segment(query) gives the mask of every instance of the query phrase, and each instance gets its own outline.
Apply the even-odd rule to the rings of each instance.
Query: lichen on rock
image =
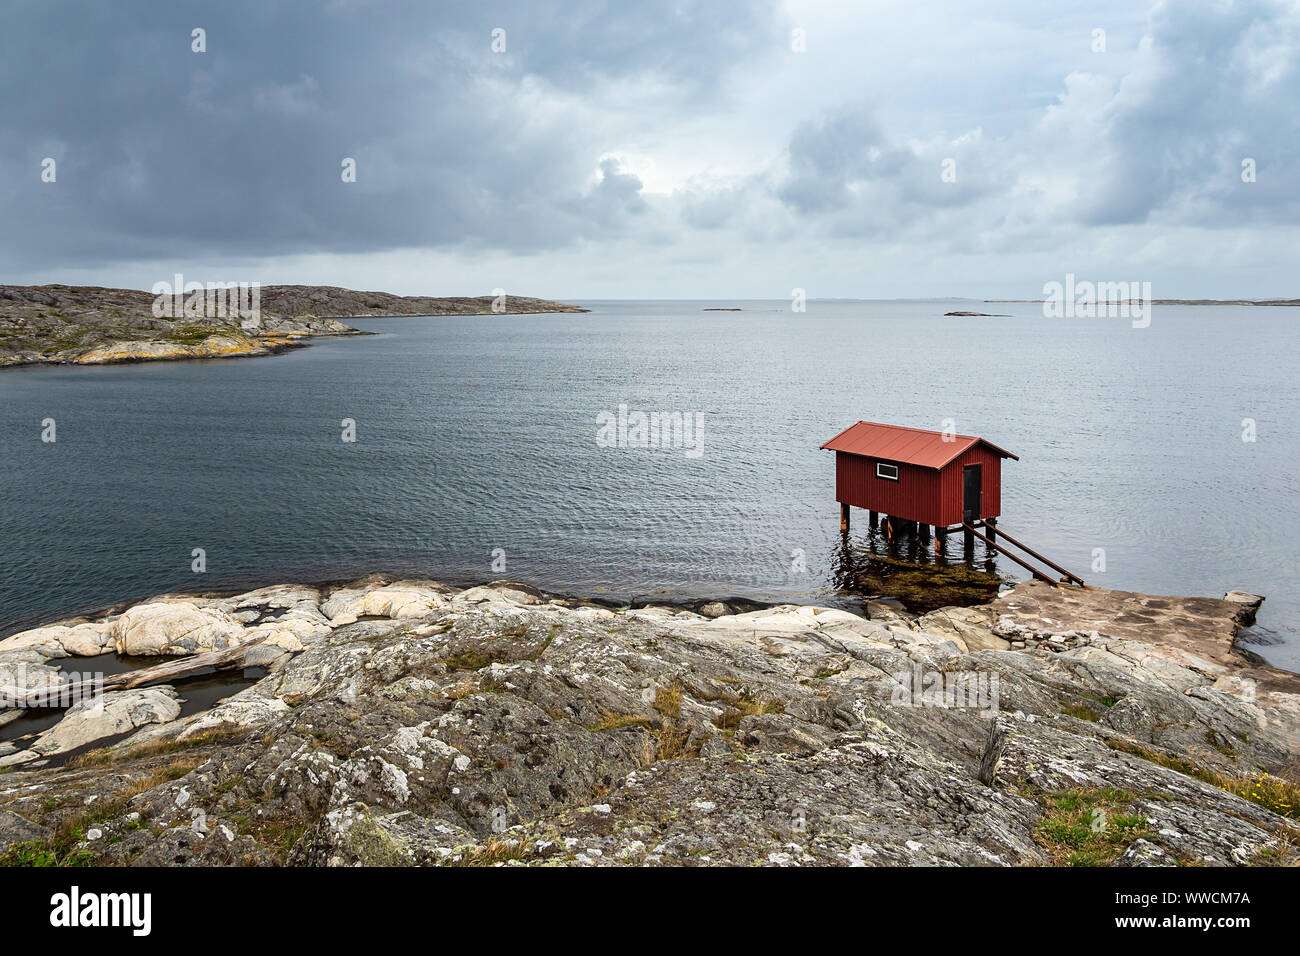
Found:
[[[1052,596],[1020,587],[991,605],[916,618],[893,609],[874,620],[835,608],[787,605],[709,616],[666,606],[620,609],[555,597],[509,582],[463,589],[378,575],[337,587],[289,585],[229,596],[167,595],[119,612],[35,629],[0,642],[0,667],[101,648],[107,634],[123,649],[182,655],[283,631],[266,677],[201,713],[177,716],[172,689],[158,686],[104,697],[96,722],[77,709],[6,760],[12,768],[0,778],[0,827],[21,836],[7,860],[83,853],[104,864],[505,865],[999,865],[1064,863],[1237,865],[1288,856],[1296,813],[1287,804],[1300,712],[1300,680],[1231,653],[1235,608],[1199,604],[1204,643],[1218,633],[1222,655],[1194,642],[1145,643],[1128,623],[1111,634],[1102,626],[1054,643]],[[49,834],[84,833],[91,822],[102,838],[69,843]],[[1077,825],[1097,810],[1100,830]],[[1105,593],[1085,597],[1091,614]]]

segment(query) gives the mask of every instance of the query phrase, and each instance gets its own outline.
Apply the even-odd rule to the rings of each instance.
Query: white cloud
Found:
[[[90,276],[109,285],[194,269],[186,262],[244,263],[270,281],[311,281],[321,274],[370,288],[451,293],[536,281],[528,292],[561,296],[786,295],[794,284],[821,295],[1030,294],[1067,269],[1126,275],[1138,264],[1171,295],[1292,295],[1284,250],[1297,242],[1300,74],[1300,5],[1280,0],[1181,0],[1140,9],[1120,0],[1049,8],[1029,0],[843,3],[816,0],[721,6],[668,0],[635,9],[596,0],[576,0],[567,18],[543,17],[521,0],[484,13],[398,1],[381,22],[367,3],[335,3],[285,41],[270,7],[253,33],[236,14],[210,28],[208,55],[168,46],[169,30],[193,18],[183,3],[160,19],[28,8],[30,23],[0,40],[0,81],[13,83],[53,57],[50,83],[0,109],[0,195],[7,207],[0,234],[12,281]],[[42,190],[33,165],[51,148],[60,154],[59,191]],[[110,50],[136,46],[149,52],[134,71],[115,70]],[[337,180],[340,158],[356,156],[359,182],[345,188]],[[490,27],[508,29],[508,54],[490,52]],[[790,27],[806,29],[807,53],[790,50]],[[1258,182],[1241,182],[1242,158],[1256,160]],[[1089,48],[1095,27],[1106,29],[1106,53]]]

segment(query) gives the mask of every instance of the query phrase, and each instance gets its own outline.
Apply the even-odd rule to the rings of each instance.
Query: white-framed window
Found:
[[[876,469],[876,477],[895,481],[899,481],[899,470],[898,465],[884,462],[877,462]]]

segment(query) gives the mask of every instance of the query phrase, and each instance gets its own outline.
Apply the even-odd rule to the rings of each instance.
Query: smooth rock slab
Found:
[[[216,608],[178,602],[143,604],[130,608],[114,622],[112,631],[117,652],[121,654],[145,656],[179,656],[224,649],[249,640],[249,633],[242,624],[227,612]]]
[[[48,658],[60,658],[72,656],[95,656],[111,651],[115,645],[110,623],[104,622],[89,622],[73,625],[51,625],[17,633],[0,642],[0,654],[16,650],[31,649]]]
[[[391,584],[360,590],[346,588],[336,591],[320,605],[320,611],[328,619],[331,626],[338,627],[353,623],[363,617],[409,618],[426,615],[446,604],[446,592],[444,588],[416,582],[395,582]]]
[[[178,739],[186,739],[202,735],[214,730],[226,731],[259,727],[289,713],[290,707],[281,699],[261,696],[251,691],[245,691],[219,702],[210,710],[204,713],[195,720],[179,735]]]
[[[102,740],[124,734],[144,725],[169,722],[180,715],[180,702],[177,694],[172,688],[164,686],[106,693],[93,699],[81,701],[69,708],[61,721],[40,735],[29,749],[28,753],[46,757],[71,751]],[[10,758],[0,758],[1,763]]]
[[[964,649],[971,651],[986,649],[1003,650],[1010,647],[1009,641],[993,632],[993,628],[997,623],[997,615],[986,606],[971,607],[951,607],[941,608],[920,617],[916,623],[919,628],[951,639],[961,644]]]

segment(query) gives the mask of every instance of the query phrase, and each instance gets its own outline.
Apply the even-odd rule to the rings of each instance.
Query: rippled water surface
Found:
[[[1003,527],[1093,583],[1116,588],[1217,596],[1235,587],[1269,595],[1254,640],[1260,653],[1281,666],[1300,667],[1300,596],[1291,548],[1297,540],[1300,380],[1294,371],[1296,309],[1158,306],[1150,328],[1136,329],[1125,319],[1044,319],[1039,306],[943,302],[813,302],[799,315],[785,302],[742,302],[743,313],[701,311],[727,302],[608,302],[583,315],[358,320],[374,337],[329,341],[273,358],[90,368],[37,368],[0,371],[4,492],[0,516],[0,634],[72,611],[167,590],[337,578],[378,569],[471,581],[511,576],[558,591],[624,598],[742,596],[758,599],[829,599],[839,540],[831,455],[817,446],[854,420],[867,419],[983,435],[1022,456],[1004,466]],[[619,407],[702,414],[702,453],[597,447],[597,417]],[[952,308],[1013,313],[1007,318],[944,318]],[[206,574],[190,571],[194,548],[206,550]],[[57,443],[40,441],[45,418],[57,421]],[[342,419],[356,420],[356,443],[341,441]],[[1258,441],[1241,440],[1246,418],[1256,421]],[[791,567],[796,548],[806,558],[806,574]],[[1104,549],[1105,572],[1093,572],[1096,549]]]

